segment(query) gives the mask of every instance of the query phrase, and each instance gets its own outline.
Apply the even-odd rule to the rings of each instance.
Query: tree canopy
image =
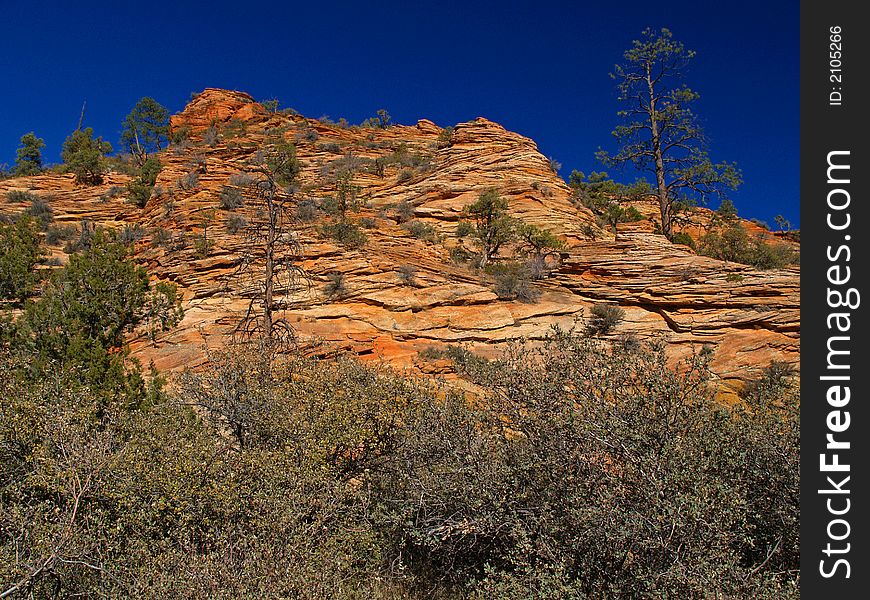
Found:
[[[77,129],[64,142],[61,155],[67,171],[74,173],[78,182],[92,185],[96,185],[102,182],[102,176],[105,171],[105,163],[104,156],[113,151],[110,142],[103,141],[102,137],[94,138],[93,129],[89,127],[84,129]]]
[[[169,128],[169,115],[168,110],[151,97],[143,97],[136,104],[129,114],[125,117],[120,141],[122,146],[127,149],[137,160],[141,164],[145,162],[149,153],[159,151],[168,143]]]
[[[19,176],[26,176],[39,174],[43,168],[41,149],[45,147],[45,143],[43,139],[36,136],[32,131],[23,135],[20,139],[20,146],[17,150],[16,163],[14,170],[14,175]]]
[[[691,106],[700,95],[681,82],[685,71],[696,54],[674,38],[668,28],[657,31],[647,28],[623,55],[624,62],[616,66],[611,76],[617,81],[618,99],[624,106],[617,114],[623,121],[612,131],[619,149],[615,155],[601,149],[598,158],[607,166],[623,166],[628,164],[653,175],[660,208],[661,230],[668,239],[672,239],[674,222],[680,207],[697,203],[705,203],[710,196],[724,197],[726,189],[736,189],[742,182],[741,174],[734,164],[725,162],[713,163],[709,157],[704,132]]]

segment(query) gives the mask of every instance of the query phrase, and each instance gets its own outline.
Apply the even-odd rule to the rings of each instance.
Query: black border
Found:
[[[870,177],[866,112],[870,111],[866,82],[870,65],[870,24],[858,14],[866,11],[866,5],[860,1],[801,1],[800,99],[801,103],[801,294],[801,592],[803,598],[848,599],[870,597],[870,557],[867,550],[870,540],[867,528],[868,496],[867,439],[870,434],[867,409],[870,368],[866,346],[869,342],[866,314],[870,300],[865,282],[870,230],[868,183]],[[849,430],[836,436],[851,443],[849,450],[840,452],[840,462],[850,464],[848,488],[851,505],[845,517],[850,525],[849,543],[850,551],[840,556],[849,561],[851,572],[847,580],[842,564],[834,577],[824,578],[820,573],[820,560],[825,559],[829,567],[834,561],[822,552],[828,541],[826,529],[831,518],[825,503],[830,496],[818,493],[829,486],[825,476],[840,474],[820,472],[819,455],[825,451],[829,405],[825,395],[831,382],[818,379],[827,373],[828,336],[827,314],[849,309],[830,309],[827,300],[829,259],[828,246],[834,251],[843,243],[850,245],[851,262],[838,261],[851,267],[851,281],[840,288],[855,287],[861,294],[861,305],[851,312],[851,330],[849,334],[849,370],[851,398],[847,407],[851,420]],[[849,185],[851,226],[845,231],[834,231],[827,226],[827,193],[838,186],[827,184],[828,153],[837,150],[849,150],[850,180]],[[842,26],[842,83],[830,81],[830,27]],[[840,106],[829,105],[829,93],[836,87],[842,87],[843,98]]]

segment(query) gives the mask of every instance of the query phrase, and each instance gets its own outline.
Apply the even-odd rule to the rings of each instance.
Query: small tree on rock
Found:
[[[479,255],[478,268],[484,268],[493,257],[497,255],[502,246],[515,238],[515,221],[508,215],[508,201],[501,197],[497,190],[493,188],[482,192],[477,201],[465,207],[464,212],[465,220],[461,221],[457,229],[457,234],[461,237],[470,236],[479,249]]]
[[[14,170],[14,176],[27,176],[39,174],[43,168],[41,149],[45,147],[45,143],[43,139],[37,137],[32,131],[20,137],[20,142],[21,146],[17,149],[16,163]]]
[[[77,129],[65,140],[61,155],[67,172],[75,173],[77,182],[90,185],[99,185],[102,181],[102,176],[106,169],[104,156],[112,151],[112,147],[109,142],[103,141],[101,137],[93,138],[93,129],[89,127],[84,129]]]
[[[144,97],[139,100],[123,122],[123,128],[120,141],[123,147],[127,148],[141,166],[146,160],[149,152],[155,152],[160,150],[168,143],[169,129],[169,117],[168,110],[150,97]]]
[[[682,43],[674,40],[670,31],[646,29],[624,54],[624,63],[616,66],[611,76],[617,81],[618,98],[626,107],[617,113],[625,121],[613,130],[620,151],[612,155],[603,150],[598,153],[599,159],[608,166],[633,165],[636,169],[649,172],[654,176],[661,217],[660,230],[668,239],[672,238],[675,213],[680,206],[704,202],[712,195],[723,196],[725,189],[736,189],[742,182],[741,174],[733,163],[712,163],[707,153],[704,133],[690,106],[700,96],[689,88],[678,83],[695,53],[685,49]]]

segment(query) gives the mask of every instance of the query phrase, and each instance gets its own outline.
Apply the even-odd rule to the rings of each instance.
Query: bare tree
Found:
[[[284,318],[276,316],[286,305],[276,298],[280,295],[287,296],[304,287],[308,280],[305,271],[299,264],[302,246],[292,226],[296,201],[296,181],[300,168],[293,145],[282,139],[268,139],[263,149],[257,152],[249,164],[248,173],[234,180],[237,186],[247,189],[253,196],[246,204],[251,212],[245,232],[245,247],[235,277],[248,275],[249,281],[242,294],[250,295],[250,302],[234,333],[245,337],[260,336],[273,341],[291,341],[296,338],[293,328]]]

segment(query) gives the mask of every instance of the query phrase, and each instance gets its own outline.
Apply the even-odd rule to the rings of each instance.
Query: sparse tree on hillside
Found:
[[[646,29],[624,54],[624,63],[616,66],[612,77],[616,79],[620,100],[626,107],[617,114],[625,120],[612,131],[620,149],[614,156],[603,150],[598,153],[599,159],[608,166],[620,166],[628,164],[654,175],[661,217],[660,229],[668,239],[672,239],[675,214],[681,205],[704,202],[712,195],[723,196],[725,189],[735,189],[742,181],[740,173],[734,164],[724,162],[713,164],[707,153],[704,133],[691,109],[692,103],[700,97],[695,91],[678,83],[695,54],[673,38],[670,31]]]
[[[142,97],[124,120],[121,141],[122,146],[128,149],[140,165],[146,161],[149,152],[159,151],[168,143],[169,127],[169,117],[168,110],[150,97]]]
[[[5,224],[0,222],[0,299],[4,300],[9,299],[21,302],[31,295],[39,279],[39,274],[33,270],[43,253],[39,244],[39,227],[36,219],[26,215],[19,218],[13,223]]]
[[[623,223],[640,221],[645,217],[633,206],[626,206],[615,200],[607,204],[601,215],[601,220],[612,228],[614,235],[614,240],[618,239],[618,224]]]
[[[41,149],[45,147],[45,143],[43,139],[37,137],[32,131],[23,135],[20,139],[20,146],[17,150],[16,163],[14,170],[14,176],[27,176],[39,174],[43,168]]]
[[[112,151],[112,147],[109,142],[103,141],[101,137],[93,138],[93,129],[89,127],[84,129],[77,129],[64,142],[61,155],[67,171],[74,173],[78,182],[90,185],[97,185],[102,182],[102,175],[105,171],[105,163],[104,156]]]
[[[508,213],[508,201],[501,197],[497,190],[493,188],[481,193],[477,201],[465,207],[464,212],[465,220],[461,221],[457,229],[457,233],[460,237],[471,236],[480,251],[478,265],[482,270],[499,251],[503,245],[511,241],[515,235],[515,223]]]
[[[279,293],[290,294],[301,286],[306,274],[298,262],[302,249],[298,238],[291,228],[297,179],[300,169],[294,146],[282,138],[274,138],[266,141],[264,149],[256,154],[250,164],[250,182],[246,186],[254,197],[244,203],[252,211],[245,233],[247,237],[246,247],[236,275],[247,274],[254,277],[252,283],[243,293],[252,295],[249,306],[236,331],[247,337],[260,335],[271,341],[293,340],[294,332],[292,326],[285,319],[275,316],[282,307],[275,297]],[[255,307],[259,301],[260,311]]]

